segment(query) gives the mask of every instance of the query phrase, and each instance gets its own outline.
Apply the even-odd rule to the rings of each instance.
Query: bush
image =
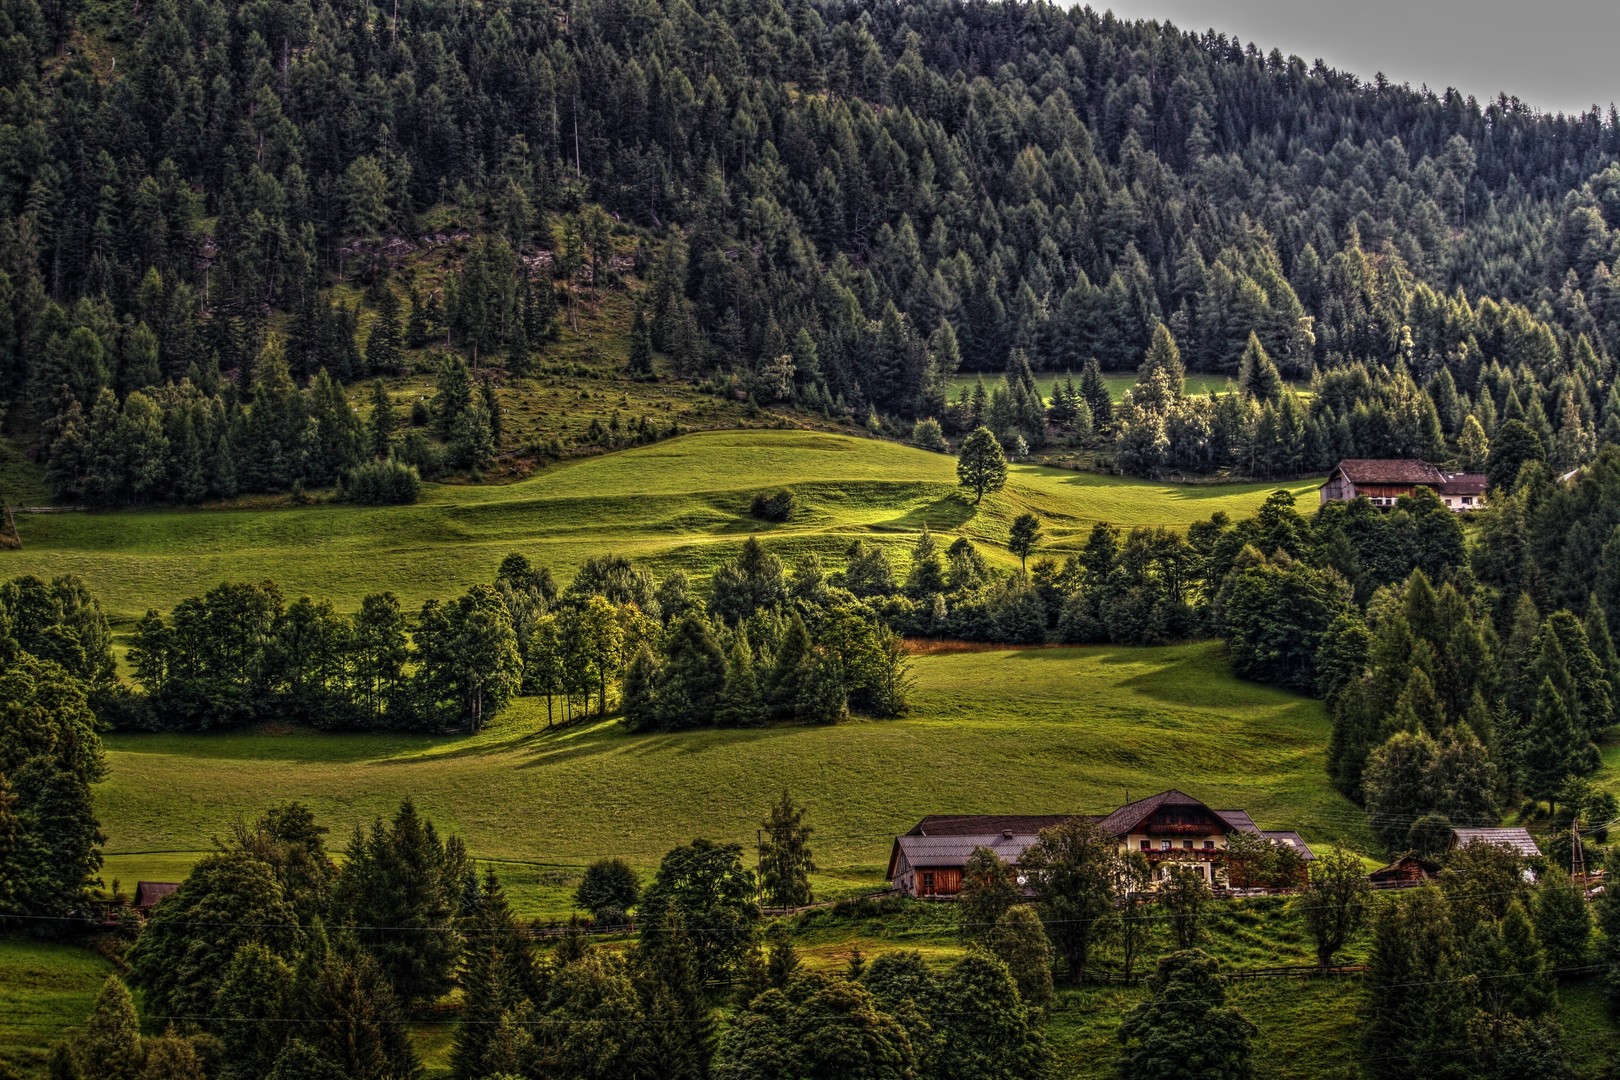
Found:
[[[343,498],[354,503],[369,505],[398,505],[416,502],[420,492],[420,477],[416,467],[391,458],[385,461],[366,462],[347,471],[340,479],[340,491]]]
[[[754,495],[749,511],[755,517],[774,522],[786,522],[790,520],[795,510],[795,498],[792,492],[784,489],[772,492],[759,492]]]
[[[913,443],[923,449],[948,454],[950,447],[938,421],[932,418],[924,418],[917,421],[913,428],[912,437]]]

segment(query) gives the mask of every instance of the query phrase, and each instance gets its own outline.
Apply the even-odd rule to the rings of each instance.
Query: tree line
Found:
[[[0,583],[0,713],[7,717],[0,729],[0,925],[37,930],[85,915],[87,893],[101,866],[101,835],[95,815],[91,786],[105,778],[106,765],[99,734],[99,715],[113,685],[114,668],[109,627],[98,604],[78,579],[68,574],[47,582],[29,575]]]
[[[329,600],[303,596],[288,603],[275,583],[227,583],[181,602],[167,615],[150,610],[136,626],[129,656],[136,688],[108,694],[104,716],[121,727],[180,730],[238,727],[271,716],[323,728],[478,732],[517,695],[544,697],[549,724],[621,709],[632,727],[671,731],[701,725],[752,726],[785,721],[835,722],[851,708],[876,716],[903,713],[909,684],[900,639],[873,611],[807,577],[791,596],[781,562],[752,539],[718,571],[707,604],[678,570],[660,582],[628,560],[608,555],[589,558],[566,589],[518,553],[504,558],[493,579],[449,601],[429,600],[409,618],[391,592],[367,595],[352,614],[340,614]]]

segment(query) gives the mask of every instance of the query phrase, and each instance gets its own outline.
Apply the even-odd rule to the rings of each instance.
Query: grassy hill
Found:
[[[304,507],[172,509],[18,516],[24,550],[0,552],[0,575],[77,573],[85,579],[115,620],[134,620],[150,607],[167,608],[226,579],[275,579],[290,595],[311,592],[352,608],[368,592],[391,588],[410,605],[490,578],[501,556],[516,549],[567,578],[589,555],[613,552],[645,560],[661,573],[678,566],[700,579],[746,535],[758,532],[786,558],[810,549],[837,555],[855,537],[905,544],[926,524],[937,532],[961,533],[1001,550],[1012,516],[1029,509],[1045,518],[1048,551],[1077,547],[1095,521],[1180,528],[1222,510],[1235,517],[1248,514],[1279,486],[1309,499],[1314,482],[1178,485],[1023,465],[1013,467],[1006,489],[975,508],[956,486],[954,458],[889,442],[823,433],[755,430],[701,433],[562,465],[506,485],[428,485],[420,504],[386,509],[323,503]],[[786,485],[796,492],[801,510],[789,525],[767,525],[746,513],[753,492]]]
[[[83,1023],[106,976],[114,971],[112,964],[102,956],[76,945],[5,937],[0,940],[0,1061],[32,1076],[43,1076],[51,1044]]]
[[[521,908],[531,915],[563,915],[580,868],[597,857],[619,856],[649,871],[668,848],[697,836],[752,845],[760,817],[784,786],[809,807],[822,892],[831,896],[881,886],[892,837],[929,812],[1105,812],[1125,800],[1176,785],[1218,806],[1246,808],[1267,827],[1296,827],[1311,841],[1365,840],[1361,816],[1322,779],[1329,723],[1319,702],[1233,679],[1216,644],[1153,648],[1103,647],[947,653],[918,657],[911,717],[824,727],[631,735],[612,721],[546,731],[544,704],[525,699],[480,736],[341,735],[280,731],[211,735],[113,735],[108,738],[110,776],[96,794],[111,853],[106,862],[109,878],[175,880],[231,821],[293,797],[311,804],[341,847],[353,825],[391,811],[407,793],[478,857],[517,861],[505,868]]]

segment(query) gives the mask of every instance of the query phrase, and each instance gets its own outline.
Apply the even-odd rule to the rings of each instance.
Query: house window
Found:
[[[1146,839],[1140,840],[1140,849],[1143,851],[1147,851],[1151,850],[1151,841]]]
[[[1161,851],[1168,851],[1172,850],[1172,842],[1168,840],[1161,841]]]
[[[1194,846],[1192,840],[1183,840],[1183,848],[1187,850],[1191,850]]]
[[[1461,501],[1463,505],[1472,505],[1473,501],[1473,496],[1462,496]]]
[[[922,875],[922,888],[925,893],[933,893],[935,885],[935,875],[931,872],[924,872]]]
[[[1202,843],[1205,850],[1213,850],[1217,847],[1215,841],[1211,840],[1207,840]]]

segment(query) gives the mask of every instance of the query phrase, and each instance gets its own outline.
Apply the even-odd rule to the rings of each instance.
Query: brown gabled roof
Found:
[[[1098,825],[1101,830],[1111,836],[1124,836],[1163,807],[1188,807],[1200,809],[1219,820],[1225,820],[1220,814],[1198,800],[1175,789],[1171,789],[1149,797],[1126,804],[1099,821]]]
[[[1343,459],[1335,469],[1355,484],[1418,484],[1439,486],[1445,482],[1445,476],[1436,467],[1424,461],[1413,459]]]
[[[141,910],[147,910],[178,889],[180,883],[138,881],[134,897],[134,905]]]
[[[1039,815],[928,815],[906,835],[917,836],[975,836],[998,835],[1008,832],[1033,835],[1043,830],[1076,819],[1097,820],[1085,815],[1061,814]]]
[[[1484,474],[1470,473],[1447,474],[1439,490],[1442,495],[1483,495],[1487,487],[1487,478]]]

